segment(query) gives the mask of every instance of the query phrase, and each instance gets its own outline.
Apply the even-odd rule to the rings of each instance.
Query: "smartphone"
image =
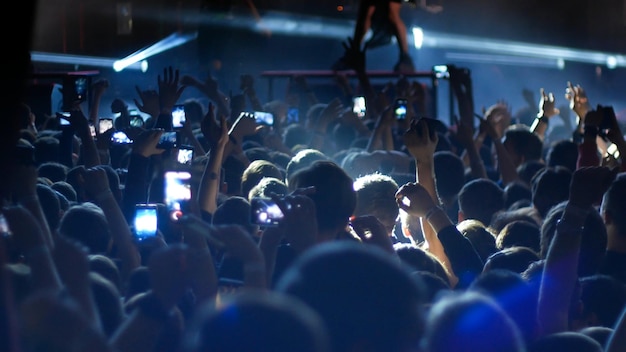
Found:
[[[173,148],[177,146],[177,132],[175,131],[166,131],[168,132],[163,132],[158,143],[157,144],[157,148],[162,149],[169,149]]]
[[[251,207],[251,211],[250,218],[251,223],[263,226],[277,226],[284,216],[280,208],[272,199],[268,198],[257,197],[253,197],[250,202]]]
[[[104,133],[110,129],[113,128],[113,119],[109,118],[100,118],[98,122],[98,128],[99,134],[103,134]]]
[[[191,200],[191,173],[187,171],[166,171],[164,175],[165,198],[164,202],[168,210],[170,217],[173,221],[177,221],[188,212],[188,208]]]
[[[158,230],[157,204],[136,204],[133,222],[134,232],[135,238],[140,241],[157,236]]]
[[[432,68],[435,75],[435,77],[441,79],[449,79],[450,75],[448,68],[448,65],[436,65]]]
[[[191,165],[194,155],[194,151],[193,147],[189,146],[180,146],[178,150],[177,156],[176,158],[178,163],[182,165]]]
[[[70,76],[63,79],[62,90],[62,108],[64,111],[68,111],[72,109],[76,103],[80,103],[86,101],[87,97],[87,87],[88,83],[86,77],[80,77]]]
[[[114,144],[123,145],[127,145],[132,144],[132,140],[122,131],[117,131],[111,135],[111,142]]]
[[[358,96],[353,98],[353,113],[354,113],[360,118],[364,118],[366,114],[365,96]]]
[[[406,99],[399,98],[395,100],[394,107],[394,113],[397,120],[403,120],[406,118],[408,102]]]
[[[292,107],[288,109],[287,116],[287,124],[290,124],[299,123],[299,109],[294,107]]]
[[[182,128],[184,123],[186,120],[185,109],[183,104],[178,104],[173,107],[172,114],[172,124],[173,128]]]
[[[90,134],[92,137],[96,137],[96,130],[95,126],[91,123],[89,123]]]
[[[257,124],[265,125],[269,126],[273,126],[274,122],[274,118],[273,114],[266,112],[259,111],[255,111],[254,114],[255,120]]]

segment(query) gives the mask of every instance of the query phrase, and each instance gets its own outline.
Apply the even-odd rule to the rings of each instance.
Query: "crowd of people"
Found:
[[[106,78],[93,81],[90,104],[78,100],[66,114],[38,120],[26,103],[15,115],[18,139],[3,170],[0,228],[1,350],[15,352],[62,351],[163,351],[171,352],[214,351],[619,351],[626,346],[626,222],[626,143],[614,110],[598,101],[595,109],[582,86],[564,82],[565,92],[547,92],[537,86],[537,101],[524,114],[511,112],[506,102],[498,101],[481,112],[474,105],[471,72],[448,66],[458,117],[429,116],[430,92],[422,83],[399,76],[383,86],[372,84],[365,69],[364,50],[354,41],[347,43],[343,62],[358,74],[356,84],[337,73],[340,96],[322,100],[303,77],[293,77],[283,98],[263,102],[256,94],[254,73],[242,73],[239,95],[225,95],[215,79],[183,74],[175,67],[165,67],[155,78],[156,90],[137,87],[137,97],[116,97],[112,109],[123,117],[101,131],[97,115],[101,100],[111,91]],[[133,124],[125,101],[133,100],[146,119]],[[180,127],[172,117],[175,106],[184,105],[185,118]],[[352,109],[355,96],[365,97],[366,113]],[[197,92],[198,99],[180,100],[183,92]],[[405,114],[398,114],[396,100],[406,100]],[[573,119],[558,105],[564,100]],[[174,140],[162,140],[174,131]]]

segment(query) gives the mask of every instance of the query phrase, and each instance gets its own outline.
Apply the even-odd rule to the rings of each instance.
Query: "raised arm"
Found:
[[[549,246],[540,286],[537,317],[540,329],[540,336],[569,330],[569,310],[571,298],[574,293],[578,278],[577,269],[583,229],[587,216],[592,212],[597,211],[592,207],[598,203],[616,175],[617,170],[611,170],[605,167],[584,167],[574,172],[570,186],[570,195],[562,216],[557,222],[556,233]]]
[[[113,242],[117,249],[117,254],[121,260],[122,265],[121,270],[121,274],[124,282],[133,270],[139,266],[141,262],[139,253],[134,243],[132,234],[129,226],[118,203],[109,187],[109,182],[105,170],[101,168],[96,168],[87,169],[84,174],[86,192],[89,198],[102,208],[110,227],[110,231]]]
[[[540,93],[541,97],[539,103],[539,109],[536,117],[531,126],[531,132],[535,133],[540,137],[542,141],[545,139],[545,133],[549,125],[549,121],[553,116],[557,116],[560,112],[558,108],[556,108],[554,95],[552,92],[548,93],[545,92],[544,88],[540,88]]]
[[[426,119],[413,120],[409,129],[404,133],[403,138],[406,147],[415,160],[416,166],[416,180],[428,193],[432,201],[437,207],[441,204],[436,190],[434,168],[434,154],[438,140],[438,136],[434,130],[430,132],[428,124]],[[421,227],[428,250],[450,269],[450,262],[447,257],[442,244],[437,236],[437,232],[428,222],[424,217],[421,217]]]
[[[451,278],[453,285],[457,288],[467,288],[481,272],[483,267],[482,261],[469,240],[459,232],[447,215],[433,200],[426,189],[421,185],[417,183],[407,183],[399,188],[396,194],[396,201],[399,207],[410,215],[419,217],[427,221],[435,232],[445,252],[447,262],[446,266],[455,277]]]
[[[226,147],[229,142],[228,127],[224,115],[220,119],[220,124],[218,124],[214,115],[213,105],[210,105],[209,111],[203,119],[201,127],[204,135],[210,145],[209,156],[198,189],[196,202],[201,210],[213,215],[217,208],[217,198],[220,188],[220,177],[222,164]]]

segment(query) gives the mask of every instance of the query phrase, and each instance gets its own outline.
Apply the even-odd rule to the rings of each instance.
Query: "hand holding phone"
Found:
[[[164,204],[166,204],[170,217],[173,221],[177,221],[188,212],[189,205],[192,196],[191,191],[191,173],[187,171],[166,171],[164,176],[165,194]]]
[[[178,104],[173,106],[172,113],[172,127],[175,129],[182,128],[186,120],[185,108],[183,104]]]
[[[133,223],[134,233],[136,241],[143,241],[148,238],[156,237],[158,233],[158,227],[157,204],[135,204],[135,213]]]
[[[276,203],[276,202],[269,198],[253,197],[250,202],[251,210],[250,219],[251,223],[263,226],[277,226],[284,216],[280,208]]]
[[[394,107],[394,114],[397,120],[403,120],[406,118],[408,106],[408,102],[407,99],[399,98],[395,100]]]

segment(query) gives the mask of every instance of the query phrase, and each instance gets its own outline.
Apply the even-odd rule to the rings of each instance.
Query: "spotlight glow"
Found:
[[[175,33],[148,47],[137,51],[130,55],[122,59],[115,61],[112,66],[115,71],[119,72],[131,65],[168,50],[186,43],[197,38],[197,32],[187,34]]]
[[[626,55],[609,53],[555,46],[535,44],[512,41],[499,40],[458,35],[447,34],[439,32],[429,32],[424,34],[424,38],[422,46],[436,48],[442,48],[464,50],[486,53],[490,52],[502,55],[514,55],[519,57],[538,58],[568,61],[600,65],[604,65],[618,67],[626,67]]]
[[[74,55],[39,52],[34,51],[30,53],[32,62],[39,62],[63,64],[84,66],[105,67],[109,68],[112,66],[116,59],[112,58]],[[141,70],[144,72],[142,65],[145,65],[147,70],[147,62],[144,63],[134,63],[127,67],[128,69]]]

